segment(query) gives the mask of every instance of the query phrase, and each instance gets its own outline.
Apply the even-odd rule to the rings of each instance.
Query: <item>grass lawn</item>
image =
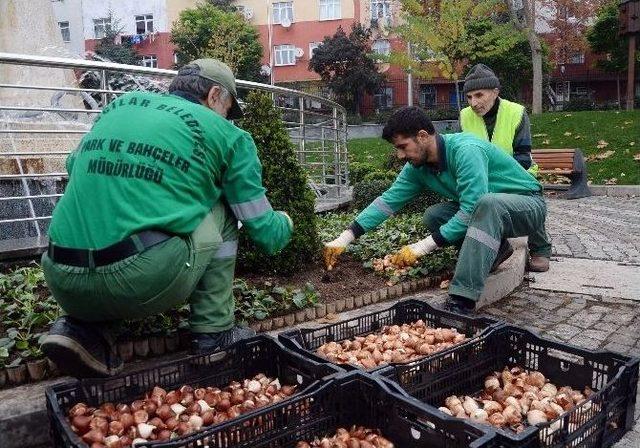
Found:
[[[537,149],[550,148],[580,148],[588,159],[588,178],[595,184],[603,184],[607,182],[621,184],[640,184],[640,160],[634,160],[634,156],[640,154],[640,111],[584,111],[574,112],[545,113],[532,118],[533,147]]]
[[[382,168],[386,161],[388,155],[393,149],[392,145],[381,138],[362,138],[347,141],[347,146],[349,154],[349,160],[352,162],[366,162],[378,167]]]
[[[603,184],[607,182],[619,184],[640,184],[640,160],[633,159],[640,154],[640,111],[586,111],[582,112],[569,112],[547,113],[531,117],[534,148],[580,148],[588,159],[588,169],[589,179],[595,184]],[[380,138],[351,139],[347,144],[351,161],[366,162],[381,167],[392,147]]]

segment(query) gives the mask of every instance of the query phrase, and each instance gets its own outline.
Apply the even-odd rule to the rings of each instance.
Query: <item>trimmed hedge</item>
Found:
[[[251,134],[256,144],[263,169],[263,183],[267,191],[267,195],[274,209],[287,211],[294,223],[294,230],[291,243],[277,255],[269,256],[261,252],[245,234],[241,232],[238,258],[239,268],[247,271],[260,272],[282,275],[288,275],[301,270],[320,252],[320,244],[317,231],[316,216],[314,212],[315,196],[307,184],[307,177],[296,157],[293,145],[283,123],[280,112],[276,109],[270,96],[264,92],[253,91],[247,96],[245,114],[240,126]]]

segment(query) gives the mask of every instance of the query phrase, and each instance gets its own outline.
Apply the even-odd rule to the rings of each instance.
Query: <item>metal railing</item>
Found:
[[[8,239],[8,231],[3,225],[29,224],[28,234],[39,238],[46,233],[51,210],[62,193],[67,177],[63,161],[82,136],[89,131],[93,120],[103,107],[120,95],[133,90],[165,91],[176,71],[94,61],[4,53],[0,53],[0,68],[18,68],[25,71],[36,69],[53,74],[61,70],[73,81],[72,85],[44,85],[24,76],[28,83],[13,82],[0,78],[0,94],[13,100],[0,103],[0,188],[0,241]],[[283,121],[296,148],[297,157],[308,174],[310,186],[316,194],[316,209],[324,210],[350,200],[346,140],[347,126],[345,109],[334,101],[312,94],[285,88],[246,81],[238,80],[237,86],[241,100],[249,91],[258,90],[270,93],[276,106],[281,110]],[[46,99],[50,104],[42,106],[29,103],[29,95],[37,94],[39,100]],[[62,104],[67,96],[75,98],[71,107]]]

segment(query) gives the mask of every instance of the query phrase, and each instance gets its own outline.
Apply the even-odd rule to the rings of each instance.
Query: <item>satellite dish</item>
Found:
[[[295,49],[295,54],[297,58],[301,58],[304,54],[304,50],[303,49],[298,47],[298,48]]]
[[[283,18],[281,21],[281,26],[285,28],[289,28],[292,24],[291,20],[288,18]]]
[[[245,19],[250,20],[254,17],[254,13],[253,9],[249,7],[245,7],[243,11],[242,12],[245,18]]]
[[[268,65],[266,64],[261,66],[260,73],[265,76],[269,76],[271,73],[271,67]]]

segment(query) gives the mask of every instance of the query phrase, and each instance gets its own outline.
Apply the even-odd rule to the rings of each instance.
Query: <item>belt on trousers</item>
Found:
[[[146,230],[130,236],[119,242],[105,248],[97,250],[68,248],[49,243],[48,251],[48,255],[54,262],[67,265],[90,268],[107,265],[124,259],[141,252],[151,247],[167,240],[175,236],[164,232],[153,230]]]

